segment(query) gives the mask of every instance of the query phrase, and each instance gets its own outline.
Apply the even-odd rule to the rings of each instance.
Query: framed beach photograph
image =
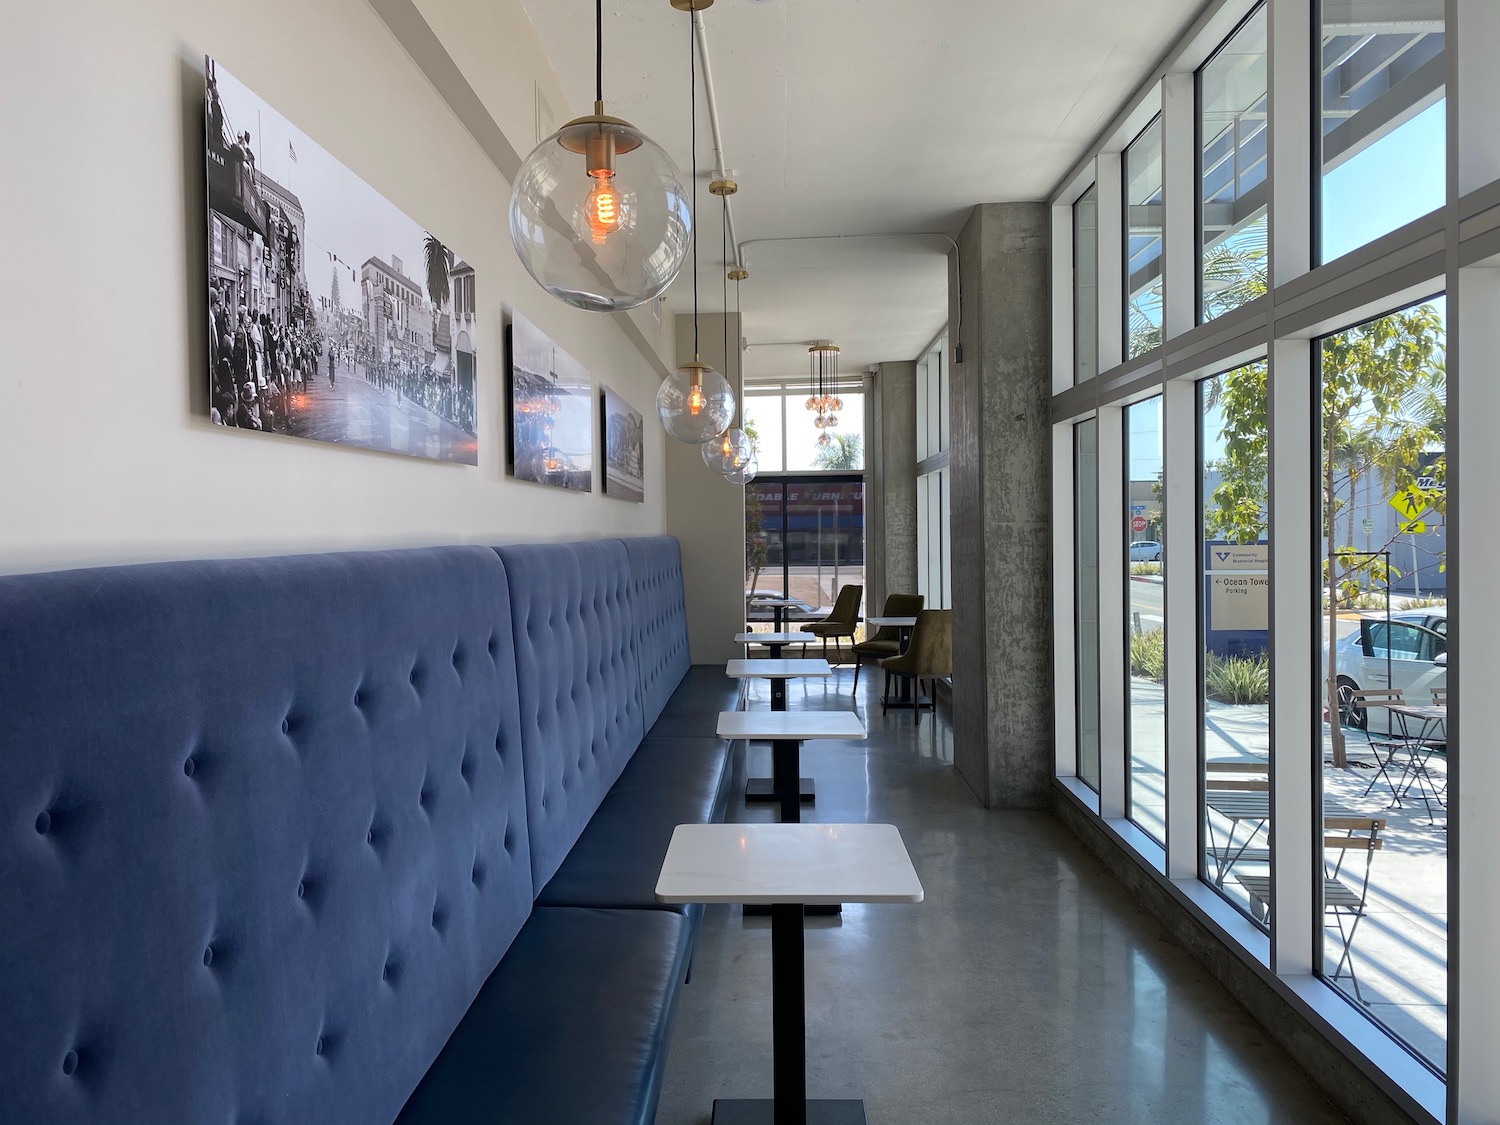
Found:
[[[602,387],[600,397],[603,458],[604,462],[603,491],[608,496],[631,502],[643,502],[645,498],[644,465],[644,424],[642,414],[631,408],[627,402],[608,387]]]
[[[403,213],[217,63],[205,58],[205,151],[208,206],[209,419],[217,425],[470,465],[477,464],[475,270],[436,236]]]
[[[518,312],[507,332],[510,388],[509,405],[511,441],[508,459],[513,475],[519,479],[581,492],[591,492],[593,472],[592,415],[592,378],[587,370]]]

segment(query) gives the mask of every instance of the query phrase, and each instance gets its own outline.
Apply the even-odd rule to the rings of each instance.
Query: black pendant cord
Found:
[[[603,99],[602,90],[602,0],[596,0],[596,102],[602,103]]]
[[[699,308],[698,289],[698,225],[697,221],[698,179],[696,157],[696,63],[694,13],[689,10],[690,82],[690,108],[692,191],[692,234],[694,313],[694,347],[695,361],[700,353],[698,315]]]

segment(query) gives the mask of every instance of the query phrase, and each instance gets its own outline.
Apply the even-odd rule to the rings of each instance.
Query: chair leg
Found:
[[[922,676],[916,676],[914,679],[913,689],[914,693],[912,707],[914,719],[914,728],[920,726],[921,702],[922,694],[921,690],[922,680]]]
[[[862,664],[862,662],[856,655],[855,664],[855,674],[851,691],[857,691],[858,681]]]

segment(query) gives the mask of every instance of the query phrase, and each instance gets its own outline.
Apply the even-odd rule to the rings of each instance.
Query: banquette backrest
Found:
[[[533,882],[538,890],[552,877],[639,745],[644,732],[626,550],[618,540],[497,547],[509,580],[519,689],[521,739],[525,768]]]
[[[622,540],[627,556],[645,729],[649,732],[691,666],[680,547],[675,537],[661,536]]]
[[[457,548],[122,567],[0,578],[0,1087],[5,1121],[116,1125],[365,1125],[393,1120],[527,917],[533,900],[509,586],[494,550]],[[640,725],[640,708],[623,697],[635,670],[618,648],[606,657],[608,706],[625,716],[596,728],[606,747],[624,746]],[[550,658],[528,643],[532,727],[543,721],[537,662],[576,673],[563,690],[585,687],[598,672],[582,650]],[[581,586],[576,567],[562,576],[576,605],[609,597],[604,613],[620,613],[624,584]]]

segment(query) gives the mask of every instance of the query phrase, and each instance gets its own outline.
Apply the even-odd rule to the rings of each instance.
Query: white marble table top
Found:
[[[924,892],[896,826],[888,824],[689,824],[676,826],[655,891],[657,900],[664,903],[829,904],[848,902],[879,903],[917,903],[923,900]]]
[[[880,627],[914,627],[916,622],[916,616],[873,616],[866,619],[868,624]]]
[[[820,658],[803,659],[736,659],[726,662],[726,674],[731,678],[780,678],[825,677],[833,675],[828,661]]]
[[[766,632],[762,633],[744,632],[735,635],[734,639],[736,643],[763,644],[805,644],[814,642],[819,639],[813,634],[804,632]]]
[[[829,739],[866,739],[866,727],[854,711],[757,711],[720,712],[716,735],[728,739],[784,740]]]

